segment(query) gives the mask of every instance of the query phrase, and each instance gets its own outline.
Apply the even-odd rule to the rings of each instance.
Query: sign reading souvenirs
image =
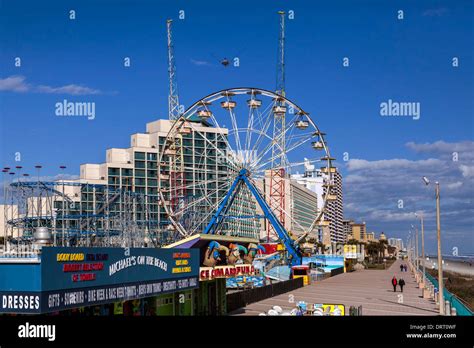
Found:
[[[16,264],[0,265],[0,312],[25,313],[42,313],[72,308],[153,296],[165,293],[186,290],[198,287],[199,250],[164,249],[146,248],[94,248],[44,247],[42,251],[40,264]]]

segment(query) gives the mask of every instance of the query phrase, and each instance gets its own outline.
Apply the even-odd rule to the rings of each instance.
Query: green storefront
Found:
[[[183,316],[200,315],[204,316],[211,315],[226,315],[226,280],[221,278],[207,281],[200,281],[198,289],[189,290],[178,292],[142,299],[115,303],[113,311],[114,315],[136,316]]]

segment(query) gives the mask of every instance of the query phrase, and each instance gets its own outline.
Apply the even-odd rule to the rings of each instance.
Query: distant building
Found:
[[[369,232],[367,233],[366,234],[366,240],[367,242],[376,241],[375,236],[375,232]]]
[[[184,227],[195,226],[198,232],[202,231],[212,216],[209,213],[226,194],[230,184],[227,179],[229,169],[228,162],[223,151],[216,151],[226,149],[227,128],[214,128],[205,122],[190,120],[192,127],[183,127],[183,132],[177,136],[182,142],[183,184],[177,185],[176,173],[171,170],[170,165],[173,148],[164,144],[169,142],[168,135],[173,124],[168,119],[161,119],[146,124],[146,133],[131,134],[129,148],[110,148],[106,150],[104,163],[81,163],[79,179],[66,181],[78,185],[65,187],[60,180],[55,188],[60,192],[66,188],[65,194],[73,204],[68,205],[65,214],[69,216],[65,220],[61,216],[63,205],[60,195],[53,196],[53,206],[43,206],[41,216],[52,215],[57,211],[56,226],[49,226],[61,229],[63,220],[67,229],[82,230],[86,227],[81,226],[75,216],[96,216],[101,215],[116,216],[129,215],[130,219],[157,233],[159,238],[165,242],[171,226],[171,221],[164,206],[160,202],[159,193],[162,192],[167,206],[175,205],[176,210],[185,205],[194,204],[192,212],[182,218]],[[258,221],[231,220],[222,225],[221,234],[243,237],[257,238],[261,227],[254,228]],[[254,200],[241,195],[236,198],[235,203],[230,210],[230,214],[254,215],[256,209]],[[105,212],[98,202],[98,196],[106,194],[93,185],[103,185],[105,191],[116,192],[131,192],[127,195],[112,197]],[[5,212],[2,208],[0,224],[2,228],[0,232],[4,234],[4,217],[11,221],[11,211]],[[143,197],[140,205],[134,205],[124,199],[138,196]],[[172,195],[178,185],[182,191]],[[29,207],[38,205],[33,201]],[[53,218],[48,226],[55,222]],[[184,133],[184,128],[190,129]]]
[[[350,239],[354,239],[360,242],[364,242],[367,240],[366,231],[366,226],[365,222],[361,223],[356,223],[352,221],[349,225],[351,228],[351,232],[348,238]]]
[[[342,176],[336,169],[332,176],[332,182],[329,182],[329,175],[324,173],[319,169],[315,169],[315,166],[310,164],[308,160],[305,161],[305,174],[293,174],[291,178],[299,184],[303,185],[310,190],[316,193],[319,197],[323,197],[329,188],[330,191],[330,195],[332,199],[328,200],[324,216],[324,220],[330,221],[329,230],[331,242],[339,242],[344,243],[347,239],[347,234],[344,229],[343,220],[343,203],[342,180]],[[324,201],[319,199],[317,208],[320,212],[323,208]],[[322,242],[322,231],[320,234],[320,239]]]
[[[287,231],[297,238],[299,236],[310,229],[317,213],[318,202],[318,198],[317,194],[304,186],[289,178],[285,178],[285,203],[284,205],[285,217],[284,226]],[[263,181],[257,181],[256,184],[263,194],[268,203],[270,200],[270,172],[266,172]],[[260,238],[266,241],[268,233],[268,221],[264,219],[261,223]],[[279,238],[270,227],[270,240],[275,241]],[[308,237],[318,237],[316,228]],[[263,214],[259,205],[256,205],[257,214]]]
[[[345,219],[342,221],[343,229],[343,233],[347,241],[348,240],[349,240],[352,234],[352,224],[355,222],[352,220]]]
[[[108,184],[109,188],[117,189],[121,188],[145,194],[147,198],[148,218],[154,225],[165,226],[170,224],[169,218],[163,206],[160,206],[158,196],[160,189],[164,190],[166,199],[172,201],[171,192],[178,184],[174,182],[170,170],[168,153],[169,149],[164,146],[168,133],[172,126],[172,121],[161,119],[146,124],[146,133],[139,133],[131,135],[131,147],[123,149],[116,148],[108,149],[106,155],[106,162],[101,164],[81,164],[81,179],[101,181]],[[226,149],[227,128],[218,129],[198,120],[193,120],[188,132],[181,134],[183,150],[182,158],[184,165],[184,178],[187,188],[186,192],[182,192],[188,202],[183,204],[194,204],[192,200],[203,195],[208,197],[193,208],[192,216],[187,217],[183,224],[196,227],[196,231],[202,231],[210,219],[209,212],[226,193],[229,185],[224,174],[228,169],[226,161],[222,161],[222,155],[215,149]],[[240,220],[226,222],[222,227],[221,234],[245,237],[258,238],[258,232],[259,228],[255,228],[255,221],[245,221]],[[255,211],[255,201],[244,198],[242,202],[243,194],[236,198],[237,203],[230,208],[230,213],[252,215]],[[163,163],[158,163],[164,150]]]
[[[20,217],[18,213],[18,205],[8,205],[0,204],[0,237],[16,238],[22,235],[22,231],[18,228],[14,228],[10,225],[6,224],[5,222],[10,220],[15,219]]]
[[[404,247],[403,240],[399,238],[389,238],[388,240],[388,244],[391,246],[395,247],[400,251],[404,249]]]

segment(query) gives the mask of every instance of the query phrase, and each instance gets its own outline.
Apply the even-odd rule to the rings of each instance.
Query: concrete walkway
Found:
[[[347,316],[350,306],[362,306],[362,315],[438,315],[434,301],[420,297],[422,290],[418,288],[413,275],[410,271],[406,272],[400,272],[401,260],[397,260],[388,270],[364,270],[341,274],[296,290],[252,304],[233,313],[230,315],[257,315],[262,312],[267,311],[276,305],[288,310],[294,308],[294,304],[298,301],[304,301],[311,303],[345,304]],[[397,292],[393,292],[393,288],[391,284],[391,278],[395,275],[398,280],[402,276],[406,283],[403,294],[397,285]],[[294,303],[288,302],[292,298]]]

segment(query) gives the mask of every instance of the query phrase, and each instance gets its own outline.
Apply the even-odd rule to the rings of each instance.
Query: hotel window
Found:
[[[145,161],[135,161],[135,168],[145,168]]]
[[[135,177],[145,177],[145,170],[136,169],[135,172]]]
[[[143,152],[134,152],[134,156],[135,160],[145,160],[145,153]]]
[[[108,175],[111,175],[116,176],[120,175],[120,169],[118,168],[108,168]]]
[[[122,171],[122,176],[133,176],[133,170],[131,169],[127,169],[123,168]]]

